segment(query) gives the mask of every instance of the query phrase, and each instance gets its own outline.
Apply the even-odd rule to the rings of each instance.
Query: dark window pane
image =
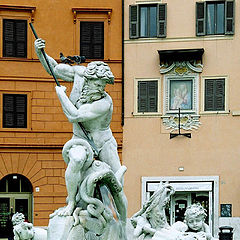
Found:
[[[21,192],[28,192],[32,193],[33,191],[32,186],[30,182],[27,178],[23,177],[21,177]]]
[[[16,199],[15,202],[15,211],[19,213],[23,213],[25,217],[25,218],[28,222],[29,217],[28,214],[28,199]]]
[[[20,177],[16,175],[10,175],[12,176],[8,178],[8,192],[20,192]]]
[[[8,218],[10,210],[10,199],[8,198],[0,198],[0,238],[3,238],[8,237],[7,231],[8,231],[7,227]]]
[[[221,4],[217,4],[217,30],[216,34],[224,34],[224,5],[222,2]]]
[[[0,183],[0,192],[6,192],[6,179],[5,178],[1,180]]]

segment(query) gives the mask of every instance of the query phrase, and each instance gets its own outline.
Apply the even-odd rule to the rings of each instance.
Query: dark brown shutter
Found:
[[[25,20],[20,20],[4,19],[3,22],[3,56],[6,57],[19,57],[26,58],[27,56],[27,21]]]
[[[80,55],[84,56],[88,59],[103,59],[104,57],[104,23],[102,22],[81,22],[80,25]]]
[[[16,57],[27,57],[27,23],[26,21],[16,21],[15,24],[16,43]]]
[[[104,57],[104,24],[102,21],[101,23],[97,23],[93,25],[93,58],[99,59],[103,59]]]
[[[23,94],[3,94],[3,128],[26,128],[27,126],[27,95]]]
[[[157,35],[159,37],[166,37],[166,32],[167,26],[166,28],[167,22],[167,4],[158,4],[157,12],[158,20],[158,25],[157,25],[158,27],[157,32],[158,30]]]
[[[158,92],[157,81],[139,81],[138,84],[138,112],[157,112],[157,103],[158,99],[157,94]]]
[[[130,39],[134,39],[139,37],[139,9],[138,5],[130,5],[129,8],[129,37]]]
[[[196,5],[196,34],[197,36],[201,36],[206,34],[205,25],[205,18],[206,6],[206,2],[197,2]]]
[[[234,1],[232,0],[228,0],[227,2],[226,0],[225,7],[225,34],[228,35],[233,35],[234,33]]]
[[[14,49],[14,21],[10,20],[3,19],[3,57],[14,57],[15,50]]]

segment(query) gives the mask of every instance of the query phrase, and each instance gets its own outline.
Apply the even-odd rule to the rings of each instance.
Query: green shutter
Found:
[[[210,111],[214,110],[214,80],[208,79],[206,79],[205,82],[205,103],[204,110],[206,111]]]
[[[234,33],[234,24],[235,26],[234,21],[234,1],[232,0],[227,0],[225,3],[225,34],[228,35],[233,35]]]
[[[157,7],[157,15],[158,19],[157,30],[157,36],[160,37],[166,37],[167,21],[167,4],[158,4]]]
[[[158,82],[156,81],[139,81],[138,84],[138,112],[156,112],[158,111],[157,107],[158,97]]]
[[[206,79],[205,82],[205,105],[204,110],[207,111],[224,111],[225,109],[225,79]]]
[[[202,36],[206,34],[205,19],[206,6],[206,2],[196,2],[196,35],[198,36]]]
[[[138,5],[130,5],[129,8],[129,37],[130,39],[134,39],[139,37],[139,9]]]
[[[148,112],[148,105],[147,101],[148,93],[148,89],[147,82],[145,81],[139,81],[138,84],[138,112]]]
[[[158,95],[157,97],[158,92],[157,81],[149,81],[148,84],[148,111],[151,112],[157,112],[157,107]]]
[[[225,79],[217,79],[219,80],[215,80],[215,110],[218,111],[224,111],[225,109]]]

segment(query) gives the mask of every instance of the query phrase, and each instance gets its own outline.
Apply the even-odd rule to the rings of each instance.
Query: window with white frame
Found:
[[[130,16],[129,17],[129,38],[133,39],[136,38],[145,38],[162,37],[166,37],[167,12],[167,5],[165,4],[140,4],[136,5],[130,5],[129,12]]]
[[[159,100],[160,84],[160,80],[158,79],[136,79],[135,82],[135,89],[136,100],[135,113],[140,114],[150,114],[159,113],[159,104]]]
[[[233,35],[234,33],[234,0],[228,0],[224,1],[213,1],[197,2],[196,5],[196,34],[197,36],[206,35]]]
[[[221,77],[217,78],[204,78],[204,111],[208,112],[209,111],[213,112],[215,111],[219,112],[220,111],[226,111],[226,78],[224,77]]]

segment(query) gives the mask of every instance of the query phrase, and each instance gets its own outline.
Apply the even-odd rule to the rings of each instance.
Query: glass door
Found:
[[[1,196],[0,201],[0,237],[3,238],[8,236],[8,231],[9,231],[8,227],[10,211],[10,198],[2,198]]]
[[[31,218],[29,214],[29,199],[27,198],[23,198],[19,196],[15,198],[15,214],[16,212],[21,213],[23,213],[25,217],[26,222],[27,221],[31,221]]]

